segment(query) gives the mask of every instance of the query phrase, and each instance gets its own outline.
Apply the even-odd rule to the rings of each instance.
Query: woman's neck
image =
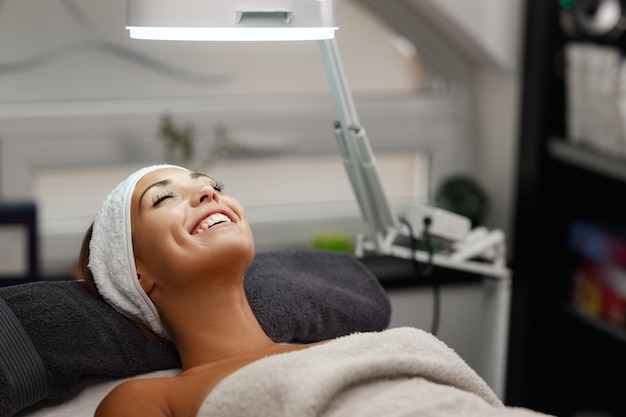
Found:
[[[168,301],[164,313],[165,319],[182,361],[184,370],[201,365],[271,348],[276,345],[266,334],[258,322],[250,307],[242,284],[230,287],[188,292]]]

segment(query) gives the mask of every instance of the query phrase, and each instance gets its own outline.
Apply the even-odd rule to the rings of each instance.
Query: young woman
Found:
[[[246,300],[242,279],[255,254],[253,236],[243,208],[236,199],[222,193],[222,186],[208,176],[170,165],[148,167],[134,173],[116,187],[106,199],[85,239],[81,253],[83,279],[119,312],[149,328],[152,332],[172,342],[180,354],[183,370],[175,377],[134,380],[120,384],[100,403],[96,417],[247,415],[362,415],[365,409],[372,415],[405,415],[416,407],[423,409],[435,401],[438,408],[452,415],[538,415],[530,411],[505,408],[484,382],[455,354],[432,336],[416,332],[403,333],[397,343],[391,334],[358,335],[306,345],[287,345],[274,343],[263,331]]]
[[[149,327],[158,335],[173,342],[180,355],[183,368],[181,374],[173,378],[139,380],[121,384],[107,396],[96,412],[96,416],[195,416],[202,401],[215,385],[232,372],[262,357],[307,347],[303,345],[277,345],[264,333],[247,302],[243,286],[243,277],[255,254],[253,237],[243,208],[236,199],[222,194],[222,186],[210,177],[175,166],[155,166],[142,170],[119,185],[106,200],[86,238],[81,258],[83,275],[89,285],[96,288],[107,302],[123,314]],[[111,259],[122,258],[127,252],[133,261],[118,268],[109,265]],[[115,241],[124,248],[106,244],[103,250],[99,243]],[[134,297],[139,308],[122,300]],[[145,300],[139,290],[148,295]],[[132,224],[132,233],[126,228]]]

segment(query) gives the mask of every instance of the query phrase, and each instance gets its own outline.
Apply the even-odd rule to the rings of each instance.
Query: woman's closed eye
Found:
[[[167,191],[165,192],[161,192],[154,197],[152,201],[152,206],[155,207],[162,203],[165,200],[174,196],[174,192],[172,191]]]
[[[156,207],[160,205],[164,200],[175,197],[175,192],[172,190],[168,190],[166,191],[162,191],[155,195],[152,200],[152,207]],[[224,186],[222,182],[212,180],[210,185],[216,192],[220,193],[224,190]]]

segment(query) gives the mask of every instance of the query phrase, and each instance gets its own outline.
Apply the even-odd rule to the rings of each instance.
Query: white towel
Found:
[[[232,417],[293,417],[353,417],[380,416],[391,417],[424,415],[433,417],[482,416],[536,417],[542,415],[523,408],[505,407],[484,381],[451,349],[430,334],[414,328],[397,328],[380,332],[358,333],[305,349],[266,357],[240,369],[223,380],[205,399],[198,412],[197,417],[227,416]]]
[[[157,169],[166,168],[177,168],[187,171],[187,168],[164,164],[145,167],[133,173],[114,188],[104,201],[94,220],[93,229],[90,245],[89,267],[99,292],[106,302],[122,314],[132,319],[145,324],[157,334],[167,337],[167,333],[162,323],[158,312],[155,306],[139,284],[136,270],[132,243],[130,207],[132,194],[137,183],[144,175]]]

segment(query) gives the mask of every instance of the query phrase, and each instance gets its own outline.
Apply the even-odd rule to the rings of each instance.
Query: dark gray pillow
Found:
[[[43,281],[0,288],[0,417],[12,416],[22,409],[47,398],[58,398],[77,391],[88,376],[103,376],[121,378],[152,371],[180,366],[180,360],[174,349],[149,338],[105,303],[92,297],[78,281]],[[384,330],[388,325],[391,313],[390,301],[380,283],[360,261],[351,255],[316,251],[291,251],[258,253],[244,279],[244,286],[252,308],[262,327],[271,338],[279,342],[310,342],[332,338],[355,332]]]

